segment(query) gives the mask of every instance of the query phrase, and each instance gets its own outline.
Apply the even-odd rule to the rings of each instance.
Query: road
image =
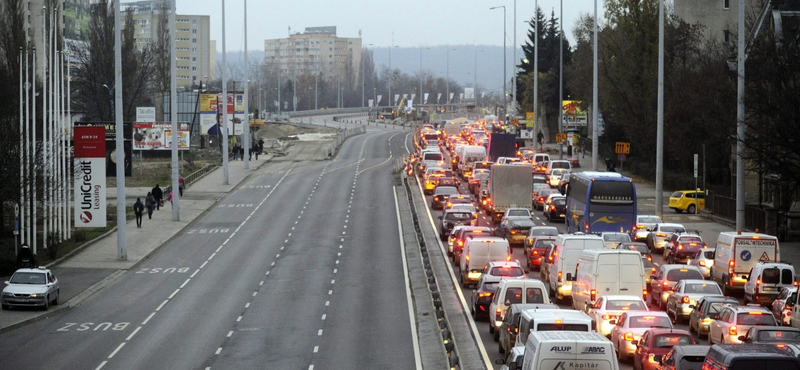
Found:
[[[8,369],[74,368],[87,369],[144,369],[149,368],[228,369],[270,368],[275,369],[334,369],[360,367],[413,369],[416,365],[404,283],[401,253],[393,191],[394,181],[389,158],[400,153],[406,134],[383,130],[355,136],[345,142],[335,161],[277,161],[268,164],[199,220],[196,224],[112,286],[70,311],[3,335],[0,341],[0,363]]]

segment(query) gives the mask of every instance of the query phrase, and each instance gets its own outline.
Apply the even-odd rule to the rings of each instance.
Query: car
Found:
[[[540,278],[545,284],[549,285],[549,270],[553,263],[554,259],[553,255],[555,247],[555,242],[552,244],[547,246],[547,248],[544,253],[540,263]]]
[[[660,217],[655,215],[637,215],[636,223],[633,229],[633,234],[632,236],[635,241],[645,241],[650,232],[655,226],[655,225],[663,223]]]
[[[711,347],[707,345],[681,345],[673,347],[665,356],[654,356],[654,360],[659,362],[658,370],[701,370],[706,355]]]
[[[569,171],[565,169],[553,169],[548,178],[548,184],[552,187],[558,189],[558,186],[560,182],[561,177],[566,173],[570,172]]]
[[[800,343],[800,328],[780,326],[754,326],[749,329],[746,334],[739,337],[739,340],[744,343]]]
[[[662,356],[667,354],[674,346],[683,345],[693,345],[697,344],[690,333],[684,330],[670,329],[649,329],[643,333],[640,340],[632,342],[636,345],[636,350],[634,354],[634,370],[656,370],[659,364],[656,360],[656,356]]]
[[[473,215],[474,220],[475,218],[475,223],[473,224],[477,225],[478,213],[478,211],[473,204],[459,203],[461,204],[454,204],[448,209],[451,210],[457,210],[463,212],[467,212]]]
[[[562,196],[552,198],[548,208],[544,211],[547,219],[551,222],[555,220],[565,220],[566,204],[566,197]]]
[[[697,333],[698,337],[701,338],[707,335],[709,330],[709,324],[713,321],[713,317],[720,313],[726,305],[739,306],[739,302],[736,298],[728,297],[712,296],[710,297],[702,297],[693,305],[692,310],[689,316],[689,332],[693,331]]]
[[[642,298],[637,296],[617,295],[605,295],[599,297],[592,306],[590,306],[588,314],[596,325],[595,330],[608,338],[614,325],[610,324],[610,321],[617,319],[625,312],[642,311],[649,311],[649,308]]]
[[[739,336],[745,333],[753,326],[777,326],[777,322],[769,310],[758,305],[748,305],[744,306],[725,306],[720,313],[716,315],[710,325],[709,329],[708,340],[709,344],[742,344]]]
[[[440,186],[435,189],[433,193],[431,208],[435,210],[438,209],[440,210],[444,208],[445,203],[449,197],[454,195],[458,195],[460,193],[456,187],[448,186]]]
[[[528,230],[528,237],[525,241],[524,247],[525,249],[525,255],[529,254],[531,249],[534,244],[534,237],[539,236],[557,236],[559,233],[557,228],[553,226],[535,226]]]
[[[504,351],[508,354],[505,359],[499,359],[494,362],[497,364],[501,364],[500,370],[519,370],[523,368],[523,364],[525,351],[525,347],[521,346],[516,347],[512,347],[511,351]]]
[[[532,220],[533,219],[530,210],[526,208],[518,207],[512,207],[507,209],[504,213],[502,217],[502,219],[506,219],[508,217],[526,217]]]
[[[714,263],[714,257],[716,249],[712,247],[695,251],[695,253],[687,264],[696,267],[701,271],[704,279],[710,279],[711,275],[711,268]]]
[[[545,199],[543,204],[542,205],[542,212],[543,216],[546,216],[548,211],[553,200],[557,198],[562,198],[566,199],[566,197],[562,195],[558,192],[556,190],[556,192],[549,194]]]
[[[645,273],[645,282],[648,294],[651,293],[651,286],[652,278],[655,274],[657,270],[656,265],[652,262],[652,258],[642,255],[642,263]]]
[[[771,310],[773,315],[780,324],[788,326],[791,325],[791,310],[796,300],[796,295],[799,287],[794,286],[792,287],[783,287],[778,297],[773,302],[771,305]]]
[[[678,282],[668,295],[666,306],[666,311],[669,316],[671,314],[675,323],[688,318],[694,306],[700,298],[710,296],[724,296],[717,282],[699,279],[685,279]]]
[[[633,250],[639,252],[642,256],[647,257],[652,262],[652,256],[648,247],[644,243],[638,242],[622,242],[617,245],[616,249],[629,250]]]
[[[533,174],[532,177],[533,183],[536,184],[542,184],[547,185],[547,178],[542,174]]]
[[[685,227],[681,224],[673,223],[662,223],[654,226],[650,233],[647,235],[646,243],[651,250],[651,253],[662,252],[667,242],[673,233],[686,231]]]
[[[651,290],[650,299],[653,304],[657,304],[660,308],[664,309],[666,305],[667,299],[672,289],[680,280],[689,279],[702,279],[702,275],[698,269],[691,266],[672,264],[664,264],[659,267],[651,279]]]
[[[456,205],[461,204],[473,205],[474,207],[474,202],[471,196],[459,194],[454,196],[449,196],[444,206],[444,210],[449,209]]]
[[[617,244],[631,242],[631,238],[627,233],[617,232],[601,232],[600,235],[603,239],[606,249],[617,249]]]
[[[476,220],[474,216],[474,213],[461,210],[455,210],[451,209],[444,211],[443,215],[438,217],[441,221],[439,234],[442,241],[446,240],[454,226],[458,225],[463,225],[476,226]]]
[[[571,172],[565,172],[565,173],[561,175],[557,188],[561,194],[562,194],[566,195],[570,180],[571,174]]]
[[[545,175],[549,178],[554,170],[563,169],[568,171],[572,171],[572,166],[570,161],[566,160],[551,160],[547,165],[547,167],[545,171]]]
[[[444,177],[440,174],[434,172],[425,177],[423,188],[425,195],[432,195],[437,184],[440,178]],[[457,186],[453,184],[449,186]]]
[[[472,290],[471,303],[470,307],[472,316],[475,321],[484,320],[488,320],[490,316],[489,313],[489,309],[493,296],[502,277],[498,276],[494,276],[482,275],[477,284],[475,289]]]
[[[552,246],[555,242],[557,236],[535,236],[531,238],[529,233],[529,237],[526,241],[526,246],[529,239],[534,239],[531,243],[531,247],[525,249],[530,252],[526,252],[527,267],[530,272],[534,267],[541,268],[543,258],[547,248]]]
[[[492,232],[492,229],[488,227],[471,226],[462,228],[455,236],[453,247],[453,261],[457,264],[460,260],[460,256],[462,252],[467,239],[472,236],[491,236]]]
[[[703,242],[702,238],[698,234],[686,232],[688,233],[674,233],[664,247],[663,254],[665,261],[672,264],[688,264],[694,254],[698,250],[708,248],[707,244]]]
[[[454,242],[459,231],[461,229],[469,226],[463,225],[457,225],[453,227],[447,240],[448,244],[448,249],[447,253],[449,257],[453,255],[453,248]]]
[[[508,216],[503,219],[495,230],[495,235],[506,238],[511,245],[516,244],[522,246],[524,243],[528,232],[531,227],[535,226],[535,224],[529,217],[521,216]]]
[[[671,319],[665,313],[652,311],[647,312],[643,311],[636,311],[632,312],[626,312],[621,315],[619,319],[609,321],[615,326],[611,329],[610,338],[620,362],[626,362],[630,356],[632,356],[636,350],[636,346],[632,342],[640,340],[643,333],[649,329],[662,328],[672,329]]]
[[[488,181],[489,175],[489,170],[476,170],[471,174],[468,182],[468,186],[471,193],[476,194],[478,193],[480,189],[481,181]]]
[[[487,275],[502,278],[510,278],[527,279],[528,277],[523,269],[517,261],[493,261],[486,264],[482,273],[482,277]]]
[[[669,208],[673,209],[677,213],[681,213],[684,211],[688,211],[688,213],[695,213],[705,208],[705,193],[700,188],[695,190],[680,190],[672,193],[669,199]]]
[[[51,270],[39,267],[41,268],[22,268],[15,271],[9,280],[4,282],[6,286],[3,290],[0,299],[0,303],[3,310],[7,310],[13,306],[22,307],[40,307],[44,310],[47,310],[51,304],[55,305],[59,304],[60,292],[60,287],[59,282]]]
[[[543,209],[543,206],[547,197],[551,194],[556,194],[560,195],[560,194],[557,189],[546,188],[548,189],[543,189],[539,191],[536,195],[535,202],[534,200],[533,204],[536,209]]]
[[[757,262],[750,270],[748,274],[744,289],[744,303],[758,303],[764,305],[770,305],[779,296],[780,292],[783,287],[793,287],[796,283],[796,279],[794,267],[790,264],[777,262]]]
[[[453,177],[446,177],[443,176],[435,178],[437,179],[435,183],[434,188],[435,190],[435,187],[444,186],[452,186],[458,188],[460,184],[459,183],[457,179]],[[432,193],[433,189],[431,192]]]

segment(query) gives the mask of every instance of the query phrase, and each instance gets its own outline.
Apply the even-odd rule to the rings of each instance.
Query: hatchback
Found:
[[[715,316],[721,312],[726,305],[738,306],[740,302],[736,299],[731,297],[712,296],[700,298],[694,305],[691,305],[692,311],[689,316],[689,332],[695,331],[700,338],[706,336],[709,330],[709,326]]]
[[[669,207],[677,213],[681,213],[684,211],[688,211],[688,213],[695,213],[705,208],[705,193],[699,189],[695,190],[682,190],[674,192],[669,199]]]
[[[664,329],[652,329],[645,331],[640,340],[633,342],[637,346],[634,356],[634,370],[655,370],[659,364],[656,360],[656,356],[662,356],[667,354],[674,346],[683,345],[693,345],[697,344],[690,333],[684,330]]]
[[[739,344],[743,342],[738,337],[745,334],[752,326],[777,326],[777,322],[770,311],[763,307],[755,305],[746,305],[748,306],[725,307],[710,325],[708,337],[709,344]]]

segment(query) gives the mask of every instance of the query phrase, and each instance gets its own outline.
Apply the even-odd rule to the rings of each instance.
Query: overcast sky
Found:
[[[490,7],[506,5],[507,19],[507,47],[513,46],[514,0],[407,0],[396,2],[368,0],[297,0],[287,1],[265,0],[248,0],[248,50],[263,49],[263,40],[287,37],[290,26],[293,33],[303,31],[305,27],[336,26],[338,37],[358,37],[361,30],[364,45],[371,44],[377,47],[387,47],[393,45],[405,47],[432,46],[454,44],[503,45],[503,9],[488,10]],[[188,15],[211,15],[211,39],[217,40],[217,49],[221,52],[222,44],[221,0],[177,0],[177,13]],[[225,0],[227,51],[244,50],[243,34],[244,0]],[[593,0],[566,0],[564,6],[564,31],[573,41],[572,30],[581,13],[593,13]],[[517,44],[523,44],[529,26],[524,21],[530,20],[534,13],[534,0],[517,0],[516,21]],[[538,0],[539,6],[548,18],[552,9],[559,16],[559,0]],[[602,14],[602,1],[598,0],[600,4],[598,11]]]

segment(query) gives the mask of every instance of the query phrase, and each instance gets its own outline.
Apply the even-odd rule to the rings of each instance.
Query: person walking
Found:
[[[543,148],[544,133],[540,130],[537,135],[537,142],[540,147],[540,150],[544,149]]]
[[[238,160],[239,150],[239,145],[237,142],[233,147],[233,161],[234,161]]]
[[[137,228],[141,228],[141,225],[143,216],[144,208],[144,204],[142,203],[140,198],[137,198],[137,199],[133,206],[133,210],[135,215],[137,226]]]
[[[262,153],[263,155],[263,150],[264,140],[260,138],[259,137],[258,146],[259,153]]]
[[[160,207],[163,200],[163,193],[161,189],[157,183],[156,185],[151,191],[152,194],[155,199],[156,210],[160,210]]]
[[[172,205],[173,198],[173,194],[171,189],[168,194],[168,199],[171,205]]]
[[[179,194],[182,198],[185,185],[185,181],[183,177],[181,177],[183,176],[179,177]]]
[[[148,214],[148,219],[151,219],[152,217],[153,212],[156,206],[156,202],[155,198],[152,194],[151,192],[148,192],[145,202]]]

